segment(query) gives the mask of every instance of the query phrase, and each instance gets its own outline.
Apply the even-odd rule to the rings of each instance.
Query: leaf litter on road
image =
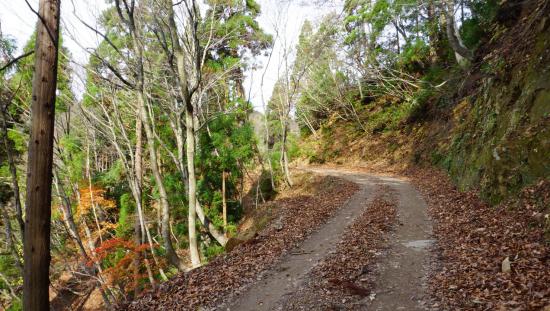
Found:
[[[231,252],[218,256],[209,263],[187,273],[183,273],[162,284],[158,290],[146,293],[134,301],[117,306],[121,310],[209,310],[224,302],[245,289],[259,279],[261,274],[271,267],[286,254],[297,246],[310,234],[329,219],[359,188],[355,183],[331,176],[320,177],[316,176],[313,182],[323,185],[323,194],[301,195],[279,199],[268,204],[277,206],[276,219],[280,219],[282,226],[268,226],[252,239],[235,247]]]
[[[373,299],[372,289],[376,275],[374,267],[378,256],[383,252],[387,245],[388,234],[392,229],[397,219],[397,200],[394,192],[389,186],[382,186],[375,191],[374,199],[366,208],[362,214],[346,229],[334,252],[330,254],[316,266],[312,269],[303,285],[290,297],[286,301],[282,309],[287,311],[300,310],[357,310],[364,299]]]

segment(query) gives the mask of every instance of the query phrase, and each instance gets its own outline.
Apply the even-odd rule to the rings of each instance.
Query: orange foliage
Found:
[[[76,216],[81,217],[85,215],[89,212],[92,207],[92,203],[96,206],[102,208],[106,210],[115,208],[117,203],[113,200],[106,198],[105,194],[106,190],[102,188],[95,186],[90,187],[88,186],[84,186],[79,189],[80,197],[80,202],[77,211]]]
[[[100,264],[110,260],[109,267],[104,270],[104,273],[107,278],[107,282],[109,286],[116,285],[121,286],[127,293],[139,286],[140,281],[147,279],[147,275],[144,271],[143,260],[138,261],[139,266],[137,267],[138,275],[135,274],[135,259],[151,247],[149,244],[144,244],[136,245],[133,241],[120,238],[112,238],[103,242],[100,246],[95,249],[95,258],[87,264],[92,265],[94,262]],[[109,256],[118,252],[123,257],[114,258]],[[146,286],[147,282],[140,282],[145,284]]]

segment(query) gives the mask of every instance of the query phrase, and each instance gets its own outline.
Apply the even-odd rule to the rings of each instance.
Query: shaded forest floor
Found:
[[[422,195],[433,223],[433,233],[428,238],[437,241],[428,248],[422,247],[426,254],[419,257],[421,269],[416,262],[413,270],[422,273],[397,286],[382,278],[393,278],[386,267],[396,262],[400,265],[408,262],[408,254],[396,250],[396,235],[411,217],[403,217],[403,208],[414,198],[400,195],[386,186],[377,185],[364,197],[362,206],[354,216],[346,220],[336,242],[328,252],[318,256],[294,253],[325,227],[330,226],[330,219],[337,217],[348,201],[362,191],[357,184],[335,176],[311,177],[302,193],[298,192],[267,204],[264,208],[276,208],[267,225],[245,242],[200,268],[169,281],[156,291],[147,293],[137,300],[121,307],[133,310],[196,310],[233,309],[253,290],[269,295],[268,283],[273,274],[284,275],[285,271],[280,269],[293,255],[304,255],[313,262],[295,279],[288,273],[290,287],[282,290],[283,299],[254,297],[258,307],[243,305],[252,310],[357,310],[371,306],[378,310],[391,310],[378,302],[390,301],[401,293],[404,301],[412,288],[417,292],[401,305],[407,308],[446,310],[547,310],[550,306],[550,247],[546,230],[550,200],[550,185],[545,181],[524,190],[517,199],[492,207],[482,202],[475,192],[458,192],[445,174],[436,170],[415,168],[389,173],[405,177]],[[388,178],[367,168],[347,169],[348,171],[371,178]],[[293,294],[285,294],[288,289],[293,289]],[[332,170],[343,170],[340,166]]]

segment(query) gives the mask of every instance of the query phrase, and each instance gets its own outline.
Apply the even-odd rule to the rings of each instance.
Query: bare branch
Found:
[[[20,60],[34,54],[34,50],[32,50],[17,57],[11,60],[0,68],[0,72],[1,72],[8,68],[19,61]]]

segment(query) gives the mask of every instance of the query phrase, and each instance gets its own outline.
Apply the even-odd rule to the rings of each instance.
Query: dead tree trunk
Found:
[[[31,108],[31,131],[28,150],[26,213],[24,240],[24,264],[23,307],[25,311],[44,310],[49,310],[49,275],[50,253],[52,163],[53,165],[54,123],[57,75],[60,7],[60,0],[39,0],[39,21],[37,25],[36,55]]]

